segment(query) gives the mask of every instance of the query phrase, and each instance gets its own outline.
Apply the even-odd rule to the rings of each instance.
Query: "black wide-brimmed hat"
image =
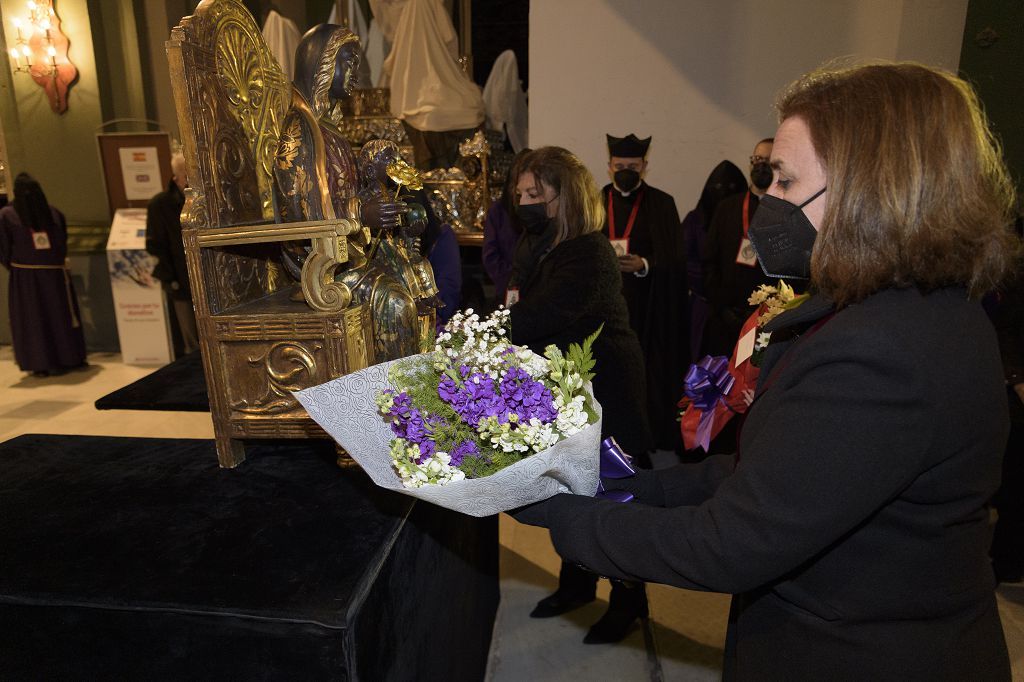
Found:
[[[652,138],[639,139],[635,134],[631,133],[621,138],[610,135],[606,135],[610,156],[627,158],[640,157],[645,157],[651,142]]]

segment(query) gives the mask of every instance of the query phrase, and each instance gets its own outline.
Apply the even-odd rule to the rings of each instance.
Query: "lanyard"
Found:
[[[634,205],[627,221],[625,232],[621,239],[628,239],[635,222],[644,194],[644,190],[641,190]],[[613,240],[617,240],[613,206],[612,199],[613,190],[610,189],[608,193],[608,208],[607,210],[609,222],[609,239]]]
[[[751,192],[748,190],[744,198],[742,210],[742,217],[743,237],[748,239],[749,225],[749,208]]]

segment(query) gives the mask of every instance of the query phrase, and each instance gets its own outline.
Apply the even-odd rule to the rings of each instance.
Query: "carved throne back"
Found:
[[[359,227],[346,220],[276,224],[272,174],[282,121],[290,104],[292,86],[265,44],[255,20],[239,0],[205,0],[173,30],[167,48],[176,107],[188,171],[189,186],[182,215],[182,229],[221,466],[236,466],[245,456],[240,438],[327,437],[291,396],[291,391],[332,379],[373,363],[370,321],[366,306],[351,306],[331,311],[316,311],[294,298],[299,286],[285,278],[278,259],[280,241],[308,238],[322,240],[326,250],[344,260],[345,236]]]

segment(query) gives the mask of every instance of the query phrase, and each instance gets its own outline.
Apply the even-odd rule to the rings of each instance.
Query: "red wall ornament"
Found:
[[[27,4],[28,18],[24,20],[17,18],[11,20],[17,32],[15,46],[11,48],[10,54],[15,72],[28,73],[36,83],[44,89],[47,94],[51,109],[60,115],[67,110],[67,94],[70,87],[78,78],[78,70],[68,57],[69,39],[61,30],[61,22],[53,7],[51,0],[29,0]]]

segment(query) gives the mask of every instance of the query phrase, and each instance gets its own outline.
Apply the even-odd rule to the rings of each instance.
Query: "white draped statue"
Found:
[[[270,10],[262,30],[263,38],[271,52],[275,57],[290,81],[294,78],[294,63],[295,51],[301,38],[301,34],[295,22],[281,15],[275,10]]]
[[[499,55],[494,64],[483,90],[483,97],[488,128],[506,133],[513,150],[518,152],[528,146],[528,117],[527,100],[520,81],[516,57],[512,50],[506,50]]]
[[[382,84],[387,83],[391,89],[391,114],[419,130],[439,132],[476,128],[484,119],[484,106],[480,89],[463,71],[458,61],[458,41],[450,16],[441,0],[406,0],[394,30],[391,52],[384,62]],[[395,9],[396,0],[378,0]],[[382,30],[387,37],[387,29],[382,21]]]

